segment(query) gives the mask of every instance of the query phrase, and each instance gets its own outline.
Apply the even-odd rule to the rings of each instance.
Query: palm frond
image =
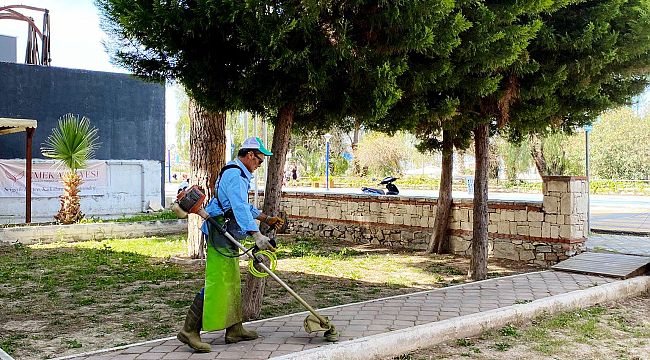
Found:
[[[88,159],[92,157],[99,144],[98,141],[98,129],[92,126],[88,118],[84,117],[79,117],[72,114],[67,114],[60,118],[58,128],[53,129],[52,133],[45,142],[41,150],[43,155],[60,161],[72,171],[84,168]]]

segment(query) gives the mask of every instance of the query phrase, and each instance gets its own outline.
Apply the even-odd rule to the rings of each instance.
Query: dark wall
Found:
[[[163,85],[143,82],[127,74],[123,74],[9,63],[0,63],[0,117],[33,119],[38,121],[38,126],[34,134],[33,153],[34,158],[43,158],[40,148],[54,127],[58,126],[58,119],[66,113],[71,113],[89,118],[92,125],[98,128],[100,145],[93,158],[98,159],[122,159],[159,160],[164,166],[165,154],[165,90]],[[0,136],[0,159],[25,158],[25,132]]]

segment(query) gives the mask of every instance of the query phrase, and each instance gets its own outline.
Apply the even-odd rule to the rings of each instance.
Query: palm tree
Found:
[[[41,150],[44,156],[55,159],[67,167],[69,171],[62,175],[62,179],[64,186],[64,192],[60,197],[61,207],[55,218],[59,223],[70,224],[78,221],[84,216],[80,210],[79,188],[83,181],[76,171],[85,167],[87,160],[91,158],[98,145],[98,130],[90,125],[89,119],[85,117],[80,118],[72,114],[67,114],[60,118],[58,128],[54,128]]]

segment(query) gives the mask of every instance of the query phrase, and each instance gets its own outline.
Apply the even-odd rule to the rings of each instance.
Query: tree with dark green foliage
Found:
[[[458,1],[453,13],[461,30],[458,45],[449,51],[449,55],[427,56],[411,54],[408,64],[409,71],[397,80],[404,92],[401,99],[391,110],[386,118],[368,124],[372,128],[389,132],[399,129],[411,129],[423,140],[419,146],[422,150],[443,150],[443,169],[436,213],[436,223],[428,251],[445,252],[448,246],[446,231],[451,202],[452,158],[453,148],[466,149],[474,138],[476,158],[472,250],[472,263],[470,274],[473,279],[484,279],[487,274],[487,196],[488,156],[487,149],[490,126],[495,127],[507,118],[507,108],[512,99],[513,73],[532,71],[527,48],[541,26],[540,16],[544,13],[553,11],[566,1],[534,1],[507,3],[496,1]]]
[[[539,137],[551,132],[560,131],[571,133],[577,128],[591,123],[603,111],[631,103],[633,97],[642,92],[649,85],[647,76],[650,71],[650,0],[591,0],[576,2],[553,13],[542,16],[543,25],[538,36],[529,47],[531,63],[536,66],[535,71],[519,75],[516,80],[516,101],[511,106],[509,119],[504,130],[509,134],[511,139],[517,141],[527,136],[531,136],[532,153],[541,176],[548,175],[541,150]]]
[[[453,6],[452,1],[417,0],[396,2],[363,0],[349,1],[257,1],[205,0],[183,1],[143,0],[97,0],[108,31],[115,43],[112,49],[115,60],[131,70],[135,75],[154,80],[174,79],[184,86],[191,98],[207,110],[223,113],[230,110],[241,110],[259,113],[272,120],[275,126],[263,210],[265,214],[275,215],[279,213],[282,178],[291,127],[296,126],[321,127],[326,125],[325,117],[308,116],[313,113],[342,115],[355,108],[362,114],[382,114],[402,95],[395,79],[406,71],[406,54],[410,51],[417,53],[433,49],[435,44],[443,48],[450,47],[435,35],[444,33],[443,25]]]

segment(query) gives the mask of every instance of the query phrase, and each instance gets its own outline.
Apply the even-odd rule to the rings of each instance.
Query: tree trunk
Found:
[[[355,119],[354,131],[353,132],[353,137],[351,146],[354,151],[357,148],[359,140],[359,136],[361,123],[359,120]]]
[[[218,113],[210,112],[204,109],[191,98],[188,105],[190,120],[190,184],[202,187],[207,199],[213,198],[216,179],[219,171],[225,162],[226,140],[226,113]],[[197,215],[190,214],[188,218],[188,254],[191,259],[205,258],[204,242],[200,232],[201,218]]]
[[[457,152],[457,156],[458,174],[461,175],[465,175],[466,171],[465,161],[465,157],[466,151],[464,150],[460,150]]]
[[[472,254],[469,272],[469,276],[474,280],[481,280],[486,279],[487,275],[488,230],[488,208],[487,204],[488,194],[488,159],[489,123],[477,125],[474,130],[475,156],[475,175],[473,209],[473,223]]]
[[[531,155],[535,163],[537,169],[540,176],[546,176],[548,171],[546,161],[543,155],[543,151],[542,147],[541,140],[536,134],[532,134],[529,136],[530,142],[530,147]]]
[[[284,171],[283,171],[289,144],[290,134],[291,128],[293,124],[293,118],[295,107],[291,104],[287,104],[280,109],[273,136],[272,151],[273,155],[269,159],[269,164],[264,199],[263,212],[270,216],[278,216],[280,213],[280,204]],[[259,317],[261,310],[264,292],[265,282],[265,278],[257,278],[248,273],[246,279],[245,287],[243,293],[243,315],[245,320],[255,319]]]
[[[437,203],[434,230],[426,253],[436,253],[441,254],[449,252],[449,241],[447,233],[448,225],[448,221],[452,203],[452,183],[453,161],[453,144],[451,134],[447,131],[443,131],[441,178]]]

